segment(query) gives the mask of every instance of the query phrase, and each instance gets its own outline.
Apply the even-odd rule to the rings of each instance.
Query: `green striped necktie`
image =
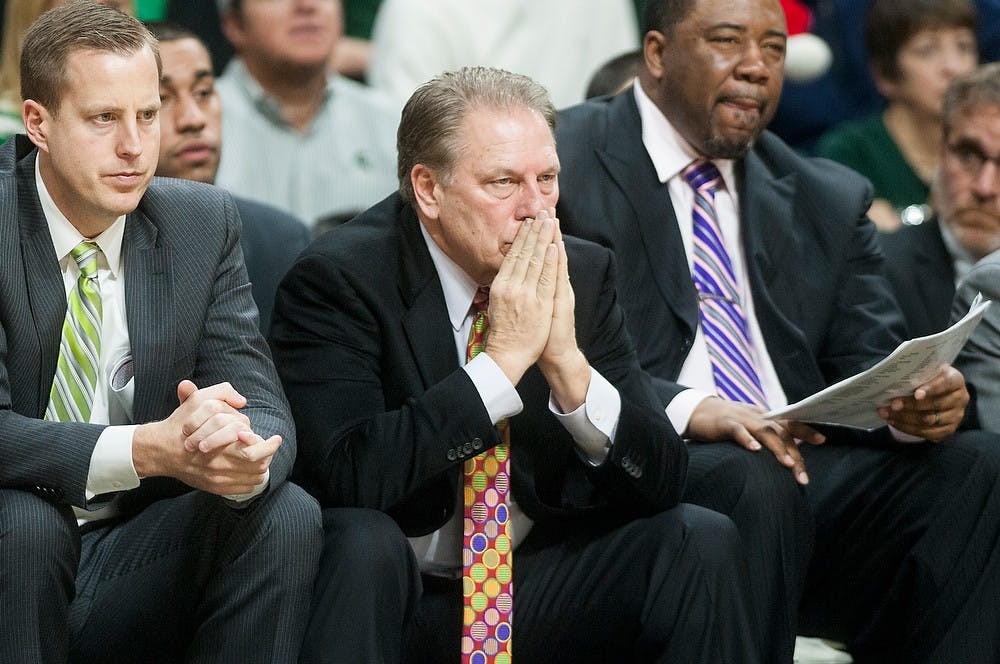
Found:
[[[98,275],[98,257],[100,250],[96,243],[83,241],[70,252],[81,272],[76,285],[70,292],[67,299],[67,312],[63,327],[57,367],[45,416],[45,420],[89,422],[95,394],[100,354],[102,317],[102,305]]]

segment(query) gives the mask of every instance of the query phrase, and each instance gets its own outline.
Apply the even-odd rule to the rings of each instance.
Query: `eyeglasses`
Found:
[[[979,175],[987,163],[991,162],[1000,170],[1000,154],[992,156],[988,156],[979,146],[973,143],[960,142],[947,145],[947,150],[955,159],[959,167],[968,175]]]

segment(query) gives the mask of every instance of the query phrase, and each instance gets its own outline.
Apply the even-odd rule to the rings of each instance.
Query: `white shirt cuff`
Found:
[[[491,422],[495,425],[503,419],[520,413],[523,409],[523,403],[514,386],[495,362],[484,351],[463,366],[475,386],[489,415]]]
[[[687,429],[694,410],[705,399],[716,395],[709,392],[695,389],[685,389],[676,395],[665,408],[665,412],[675,431],[683,436]]]
[[[550,392],[549,410],[572,436],[584,458],[594,466],[600,465],[606,458],[615,437],[621,411],[620,393],[601,374],[591,367],[591,377],[584,403],[570,413],[563,413]]]
[[[267,487],[269,482],[269,481],[269,468],[265,473],[264,479],[260,484],[256,485],[250,493],[228,495],[222,496],[226,499],[236,502],[245,502],[250,500],[261,494]]]
[[[136,425],[107,426],[99,437],[92,453],[88,475],[85,496],[88,501],[101,494],[128,490],[138,487],[140,482],[132,461],[132,442]]]

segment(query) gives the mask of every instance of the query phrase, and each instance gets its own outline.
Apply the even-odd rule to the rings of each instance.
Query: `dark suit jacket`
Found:
[[[903,336],[903,320],[882,272],[882,256],[877,245],[874,226],[864,216],[870,202],[870,185],[854,172],[825,160],[801,158],[772,134],[765,132],[736,168],[744,255],[757,317],[767,349],[789,401],[794,402],[838,380],[869,366],[893,350]],[[557,126],[557,143],[562,166],[558,212],[564,230],[612,248],[617,256],[619,294],[642,365],[652,376],[663,403],[668,403],[682,388],[675,383],[693,341],[698,323],[697,299],[667,186],[660,182],[642,142],[640,120],[632,88],[614,97],[599,99],[562,111]]]
[[[961,282],[955,295],[951,316],[953,320],[958,320],[966,314],[978,293],[982,292],[984,296],[994,301],[956,359],[954,364],[963,374],[974,389],[970,390],[973,396],[978,426],[984,429],[1000,433],[1000,301],[1000,255],[1000,251],[995,251],[977,262]]]
[[[255,322],[253,305],[239,243],[239,221],[230,195],[199,183],[154,179],[136,210],[127,216],[122,248],[128,330],[135,364],[134,420],[137,424],[166,418],[177,406],[176,386],[185,377],[202,387],[227,380],[249,400],[245,411],[255,431],[266,437],[278,433],[285,439],[271,466],[271,485],[282,482],[289,474],[295,453],[294,429],[268,352]],[[66,302],[63,280],[34,184],[34,148],[24,135],[0,147],[0,391],[0,487],[31,489],[57,503],[84,506],[86,482],[93,448],[104,427],[85,423],[57,423],[42,421],[56,366]],[[120,497],[122,511],[138,509],[155,499],[191,490],[185,484],[166,478],[149,478]]]
[[[271,206],[242,198],[234,197],[242,224],[241,244],[252,289],[252,294],[260,315],[260,329],[265,335],[269,329],[275,295],[278,285],[299,254],[308,244],[311,238],[310,230],[303,222],[294,216]]]
[[[302,255],[279,288],[270,340],[300,434],[301,468],[306,483],[325,506],[361,506],[388,511],[408,535],[426,534],[442,526],[454,511],[463,461],[500,441],[469,376],[460,368],[441,286],[412,208],[395,193],[352,221],[318,238]],[[512,493],[520,506],[539,526],[547,519],[614,514],[625,518],[664,510],[677,502],[686,468],[686,450],[668,423],[636,361],[615,296],[610,254],[604,248],[567,238],[576,302],[577,339],[588,359],[621,393],[622,411],[615,442],[606,461],[597,469],[582,461],[569,434],[548,411],[548,387],[537,368],[528,371],[517,388],[526,408],[511,420]]]
[[[955,277],[954,264],[942,237],[938,219],[934,218],[918,226],[906,226],[893,233],[879,233],[879,240],[886,258],[886,273],[906,320],[909,336],[913,337],[929,335],[945,329],[950,321],[951,305],[955,292]]]

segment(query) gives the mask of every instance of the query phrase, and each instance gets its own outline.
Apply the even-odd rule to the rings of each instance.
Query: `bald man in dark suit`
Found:
[[[969,398],[961,373],[948,366],[909,397],[877,409],[889,426],[863,433],[763,418],[764,411],[797,401],[884,358],[906,336],[903,319],[885,277],[873,224],[865,217],[872,191],[861,177],[828,161],[802,158],[765,128],[780,97],[787,32],[781,5],[775,0],[741,0],[723,5],[708,0],[647,2],[644,54],[636,85],[617,96],[593,101],[563,111],[556,129],[563,172],[559,213],[567,231],[613,248],[618,263],[618,290],[637,351],[675,428],[689,440],[690,465],[684,499],[731,515],[743,537],[753,599],[771,662],[791,659],[796,630],[846,641],[856,661],[996,661],[1000,656],[995,597],[1000,590],[1000,564],[989,553],[1000,535],[997,440],[978,431],[955,436]],[[727,395],[719,358],[734,353],[706,323],[711,304],[723,301],[748,346],[737,362],[751,366],[763,398],[753,404]],[[732,286],[722,293],[707,287],[703,275],[718,254],[725,253]],[[695,214],[704,220],[708,198],[719,232],[708,240]],[[714,170],[710,195],[689,172]]]

